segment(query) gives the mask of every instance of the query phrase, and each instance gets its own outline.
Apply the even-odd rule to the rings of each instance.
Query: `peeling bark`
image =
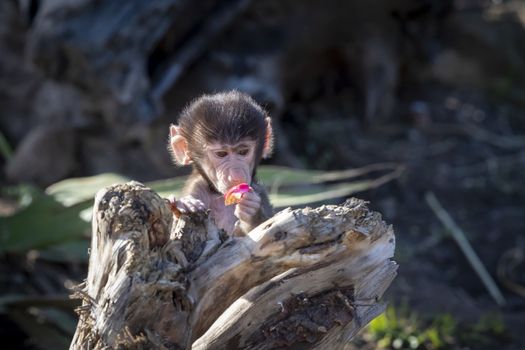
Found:
[[[83,305],[79,310],[80,320],[70,349],[132,348],[201,349],[261,349],[294,348],[343,349],[356,332],[384,310],[380,298],[395,276],[397,265],[390,259],[394,254],[395,241],[392,228],[384,223],[379,214],[369,211],[364,201],[353,198],[343,204],[282,211],[243,237],[230,237],[216,227],[206,213],[184,216],[174,222],[167,203],[155,193],[137,182],[102,189],[95,199],[92,244],[88,276],[85,284],[75,295],[83,299]]]

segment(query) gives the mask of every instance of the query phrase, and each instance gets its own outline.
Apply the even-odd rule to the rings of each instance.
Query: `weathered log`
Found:
[[[133,182],[104,189],[95,198],[91,252],[87,282],[75,295],[83,299],[83,305],[79,310],[80,320],[70,349],[138,348],[195,349],[256,349],[295,348],[343,349],[356,332],[385,309],[379,299],[395,277],[397,266],[392,260],[395,244],[393,230],[383,222],[379,214],[369,211],[364,201],[353,198],[338,207],[334,205],[281,211],[244,237],[230,237],[218,229],[205,213],[182,217],[173,222],[171,212],[163,199],[140,183]]]

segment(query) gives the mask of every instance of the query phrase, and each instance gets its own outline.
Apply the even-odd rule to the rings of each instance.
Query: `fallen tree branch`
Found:
[[[79,311],[80,320],[70,349],[132,348],[201,349],[269,349],[288,346],[299,346],[303,348],[342,349],[359,329],[383,311],[384,305],[378,300],[395,277],[397,265],[389,259],[393,256],[395,241],[392,228],[384,223],[378,213],[370,212],[363,201],[353,198],[342,205],[282,211],[243,237],[230,237],[218,229],[205,213],[182,217],[174,222],[165,201],[152,191],[138,183],[112,186],[100,192],[95,199],[92,244],[88,276],[85,287],[76,295],[84,301]]]

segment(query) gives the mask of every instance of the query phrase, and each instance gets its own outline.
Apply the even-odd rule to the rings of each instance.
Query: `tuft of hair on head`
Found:
[[[257,140],[256,154],[259,160],[263,153],[263,148],[267,142],[273,142],[267,139],[266,131],[268,115],[260,105],[248,95],[236,90],[231,91],[201,96],[194,100],[184,109],[179,118],[179,122],[183,135],[191,146],[192,150],[198,152],[193,157],[198,158],[202,155],[200,151],[203,144],[216,141],[230,144],[234,144],[245,138]]]

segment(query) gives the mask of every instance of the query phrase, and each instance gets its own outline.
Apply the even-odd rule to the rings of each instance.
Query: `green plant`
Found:
[[[407,307],[401,307],[398,311],[390,305],[385,312],[371,322],[368,328],[368,333],[372,341],[376,342],[378,348],[389,349],[440,349],[453,342],[456,323],[454,319],[449,314],[439,315],[429,326],[425,326],[424,323],[415,312],[409,313]]]
[[[475,324],[459,323],[449,314],[440,314],[432,319],[419,317],[415,312],[409,312],[408,307],[406,305],[396,308],[390,305],[385,312],[370,323],[365,334],[366,340],[374,342],[379,349],[412,349],[423,350],[446,349],[457,349],[465,346],[480,349],[491,349],[500,345],[509,339],[504,321],[499,314],[488,313],[483,316]]]
[[[494,313],[489,313],[484,315],[473,325],[467,327],[458,335],[461,344],[477,344],[480,346],[490,347],[495,342],[500,345],[500,340],[504,340],[508,337],[506,328],[500,314]]]

